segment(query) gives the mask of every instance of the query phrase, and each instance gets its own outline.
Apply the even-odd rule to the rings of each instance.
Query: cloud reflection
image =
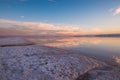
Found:
[[[113,57],[113,58],[117,64],[120,64],[120,57],[114,56]]]
[[[81,46],[85,44],[92,44],[96,45],[100,43],[101,43],[102,40],[101,40],[97,38],[91,38],[93,39],[89,38],[80,38],[76,37],[78,38],[74,37],[66,37],[68,38],[56,39],[56,41],[52,43],[47,43],[43,44],[46,46],[59,47],[74,47]]]

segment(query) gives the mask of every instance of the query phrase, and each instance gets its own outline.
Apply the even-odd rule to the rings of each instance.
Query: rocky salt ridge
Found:
[[[0,47],[0,80],[120,80],[119,75],[111,70],[102,69],[100,68],[105,68],[103,67],[108,66],[104,63],[88,57],[80,55],[81,54],[75,54],[68,51],[62,49],[54,48],[43,46],[32,46],[28,45],[30,46],[12,46]]]

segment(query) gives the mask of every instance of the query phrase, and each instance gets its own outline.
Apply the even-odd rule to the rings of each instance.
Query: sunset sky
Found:
[[[34,35],[47,34],[51,35],[55,34],[62,35],[72,35],[91,34],[96,34],[115,33],[120,33],[120,0],[0,0],[0,35],[12,35],[16,34],[21,35],[27,34],[25,35]]]

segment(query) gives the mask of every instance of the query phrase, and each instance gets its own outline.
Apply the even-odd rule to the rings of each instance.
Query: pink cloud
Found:
[[[120,7],[117,7],[114,11],[113,15],[116,15],[120,14]]]
[[[63,26],[51,24],[39,22],[25,22],[15,21],[2,19],[0,20],[0,24],[6,24],[13,25],[13,28],[12,29],[19,31],[22,33],[28,33],[26,34],[30,33],[29,34],[39,35],[44,34],[59,35],[74,35],[83,34],[85,31],[82,29],[78,27],[73,26],[69,26],[61,25]]]
[[[10,20],[0,19],[0,24],[8,24],[14,26],[6,29],[7,28],[2,27],[5,29],[4,30],[3,32],[1,29],[0,31],[2,31],[2,34],[4,34],[4,32],[6,32],[5,35],[6,33],[11,34],[10,31],[11,33],[13,29],[14,34],[17,33],[15,34],[30,35],[28,34],[33,35],[44,35],[42,34],[47,35],[76,35],[91,34],[96,34],[103,33],[103,30],[96,27],[97,28],[92,28],[88,30],[87,29],[83,29],[79,27],[73,25],[69,26],[71,25],[68,26],[64,25],[60,26],[62,25],[57,25],[51,24],[40,22],[28,22],[14,21]],[[5,30],[9,31],[7,33]]]
[[[78,31],[82,29],[81,28],[74,26],[68,26],[64,25],[60,26],[62,25],[57,25],[45,23],[39,22],[26,22],[14,21],[10,20],[0,19],[0,24],[8,24],[17,26],[30,29],[37,30],[61,30],[59,31],[63,30],[72,31],[70,30],[74,31]]]

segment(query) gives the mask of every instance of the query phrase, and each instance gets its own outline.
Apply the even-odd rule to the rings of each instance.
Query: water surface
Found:
[[[29,39],[34,42],[38,45],[43,45],[48,46],[61,48],[69,50],[73,52],[74,53],[78,53],[88,56],[99,59],[105,61],[110,62],[112,61],[118,63],[116,64],[120,64],[120,38],[115,37],[111,38],[113,37],[70,37],[62,38],[56,37],[58,38],[35,38]]]

